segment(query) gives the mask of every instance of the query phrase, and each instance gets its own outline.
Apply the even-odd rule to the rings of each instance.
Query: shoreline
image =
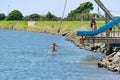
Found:
[[[32,21],[28,22],[28,27],[26,28],[17,27],[13,25],[12,27],[11,25],[7,28],[5,29],[10,30],[18,30],[32,32],[38,32],[48,34],[63,36],[66,36],[66,39],[64,39],[73,43],[73,44],[82,49],[91,51],[97,53],[101,53],[105,54],[106,52],[105,44],[101,43],[97,43],[93,44],[88,43],[80,44],[80,37],[78,36],[76,36],[76,29],[64,28],[63,27],[59,28],[59,27],[57,28],[53,26],[51,27],[44,26],[40,27],[42,26],[37,26],[35,25],[35,21]],[[107,68],[107,69],[115,72],[119,72],[120,74],[120,52],[115,50],[114,51],[111,55],[106,56],[105,58],[101,59],[102,60],[98,62],[98,67],[103,68]],[[0,29],[4,29],[4,28],[0,26]],[[113,60],[116,58],[117,56],[117,60]]]

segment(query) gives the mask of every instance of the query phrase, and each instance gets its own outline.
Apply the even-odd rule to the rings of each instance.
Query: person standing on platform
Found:
[[[91,24],[90,25],[92,30],[98,29],[97,28],[95,19],[91,19]]]

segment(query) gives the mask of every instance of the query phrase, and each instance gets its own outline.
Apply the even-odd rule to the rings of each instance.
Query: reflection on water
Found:
[[[103,69],[97,68],[96,62],[104,55],[101,54],[96,54],[88,51],[82,50],[77,47],[75,47],[72,43],[65,41],[64,42],[64,37],[49,35],[50,34],[45,34],[30,32],[15,31],[1,30],[0,33],[0,78],[2,80],[119,80],[120,78],[119,74],[111,72],[105,69]],[[51,53],[48,52],[51,51],[50,45],[54,42],[56,42],[59,47],[57,48],[57,52],[55,56],[52,56]]]

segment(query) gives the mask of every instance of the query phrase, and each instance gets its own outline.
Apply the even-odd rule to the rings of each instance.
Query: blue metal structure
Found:
[[[103,26],[102,26],[99,28],[95,30],[93,30],[81,31],[82,30],[77,31],[76,35],[77,33],[77,36],[93,36],[98,34],[104,32],[110,28],[112,28],[112,27],[120,22],[120,17],[119,17],[117,18],[116,18],[110,22],[109,22]]]

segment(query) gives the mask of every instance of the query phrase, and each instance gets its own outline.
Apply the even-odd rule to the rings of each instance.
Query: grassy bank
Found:
[[[90,21],[63,21],[60,27],[60,21],[37,21],[35,25],[38,26],[38,27],[44,29],[42,28],[46,29],[47,34],[48,33],[53,34],[57,33],[59,27],[60,29],[61,27],[61,30],[59,34],[62,35],[70,35],[76,32],[76,30],[81,30],[79,29],[84,30],[89,30],[90,28]],[[105,24],[103,21],[98,21],[97,24],[97,26],[101,26]],[[46,31],[41,31],[41,32],[45,32]]]
[[[63,21],[61,27],[63,28],[78,29],[84,28],[89,29],[90,25],[90,22],[88,21]],[[12,27],[15,28],[19,28],[26,29],[28,26],[27,21],[0,21],[0,26],[5,29],[8,28]],[[59,28],[60,26],[60,22],[58,21],[38,21],[34,24],[37,26],[42,27],[54,27]],[[98,21],[97,24],[98,27],[104,25],[104,22],[100,21]]]
[[[27,21],[0,21],[0,28],[3,29],[11,29],[24,30],[29,27],[28,26],[28,25]]]
[[[88,21],[63,21],[61,27],[75,29],[80,29],[84,27],[84,28],[89,29],[90,25],[90,22]],[[36,26],[42,26],[42,27],[44,26],[47,27],[45,26],[49,27],[47,26],[52,27],[60,27],[60,22],[58,21],[38,21],[37,23],[36,21]],[[98,21],[97,24],[98,27],[103,25],[106,24],[102,21]]]
[[[80,29],[78,30],[82,29],[83,30],[90,29],[90,22],[88,21],[63,21],[61,26],[60,27],[60,22],[58,21],[37,21],[35,24],[36,27],[30,27],[28,26],[28,22],[26,21],[0,21],[0,28],[2,29],[6,29],[19,30],[30,31],[39,32],[53,34],[59,33],[58,32],[59,27],[60,29],[59,35],[66,36],[73,35],[76,31],[76,30]],[[103,23],[105,22],[99,21],[97,22],[97,26],[101,26],[105,24]]]

